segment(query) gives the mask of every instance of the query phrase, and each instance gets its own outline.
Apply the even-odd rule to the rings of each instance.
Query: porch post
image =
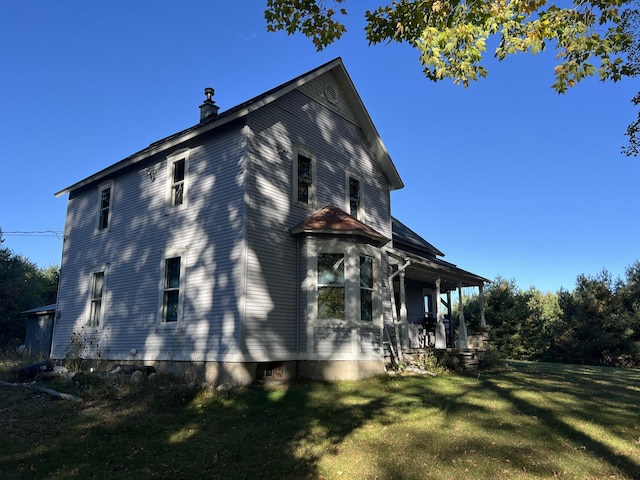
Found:
[[[484,330],[486,330],[487,327],[485,317],[485,306],[483,289],[483,285],[482,283],[479,287],[480,312],[480,328]]]
[[[447,293],[447,301],[446,305],[448,314],[448,325],[445,329],[446,331],[446,335],[447,347],[451,346],[455,346],[453,331],[453,306],[451,293],[450,289]]]
[[[395,326],[396,343],[398,354],[399,361],[403,361],[402,346],[402,338],[401,340],[402,329],[406,327],[407,316],[406,299],[405,276],[405,271],[404,269],[399,272],[400,298],[400,316],[399,323],[396,321]]]
[[[399,276],[400,278],[400,321],[403,325],[406,324],[407,318],[406,298],[405,275],[405,270],[401,271]]]
[[[446,333],[443,318],[441,304],[442,301],[441,296],[441,280],[439,276],[436,281],[436,313],[437,317],[436,330],[435,349],[446,349]]]
[[[463,306],[462,287],[462,283],[460,280],[458,283],[459,309],[459,320],[458,343],[458,348],[463,349],[468,349],[468,339],[467,332],[464,315]]]

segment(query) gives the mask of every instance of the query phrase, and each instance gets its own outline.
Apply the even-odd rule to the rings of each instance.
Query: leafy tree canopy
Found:
[[[637,0],[576,0],[569,2],[538,0],[395,0],[372,10],[365,10],[366,36],[370,44],[389,42],[406,42],[418,50],[420,62],[428,79],[435,81],[450,79],[465,86],[489,73],[481,62],[487,51],[487,41],[491,38],[498,39],[494,54],[500,61],[509,55],[523,52],[537,53],[553,46],[557,52],[558,64],[554,69],[555,81],[552,86],[560,94],[587,77],[596,75],[602,80],[617,80],[634,73],[626,55],[634,43],[625,18],[637,5]],[[347,14],[346,0],[268,0],[265,15],[268,31],[283,30],[290,34],[299,32],[311,38],[317,50],[321,50],[341,37],[347,28],[342,21]]]
[[[20,312],[33,308],[53,303],[55,302],[59,276],[59,267],[40,268],[28,259],[15,253],[3,246],[2,230],[0,228],[0,346],[4,345],[16,340],[20,342],[25,339],[26,317]]]
[[[628,67],[632,75],[636,75],[640,74],[640,10],[627,10],[622,17],[622,26],[624,30],[632,39],[631,45],[628,49]],[[640,151],[640,111],[639,109],[637,119],[629,125],[626,134],[629,138],[629,144],[621,150],[628,156],[637,156]],[[632,99],[632,103],[637,106],[640,105],[640,92]]]

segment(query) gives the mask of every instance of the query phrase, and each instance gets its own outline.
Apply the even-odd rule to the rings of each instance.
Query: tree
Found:
[[[602,80],[617,80],[634,73],[626,59],[633,40],[629,26],[630,13],[636,5],[637,0],[574,0],[573,4],[543,0],[395,0],[390,3],[364,13],[367,23],[366,36],[370,44],[389,42],[405,42],[418,50],[420,62],[428,79],[438,81],[447,78],[466,86],[471,82],[488,75],[487,69],[482,64],[489,40],[494,38],[498,41],[493,54],[500,60],[517,53],[528,52],[535,54],[553,46],[557,52],[559,64],[555,67],[553,88],[561,93],[587,77],[596,75]],[[289,34],[299,32],[311,38],[318,51],[342,37],[347,28],[340,20],[349,14],[344,7],[346,0],[268,0],[265,15],[268,31],[284,30]]]
[[[585,78],[597,75],[602,80],[618,81],[626,76],[636,76],[640,71],[640,13],[637,0],[575,0],[571,3],[549,0],[395,0],[390,3],[364,12],[367,23],[365,30],[369,43],[406,42],[417,50],[426,78],[435,81],[449,79],[466,87],[471,82],[487,76],[488,72],[482,61],[487,53],[487,45],[495,39],[494,56],[501,60],[510,55],[527,52],[536,54],[552,46],[557,52],[558,63],[554,70],[555,80],[552,86],[558,93],[564,93]],[[285,30],[289,35],[299,32],[312,39],[317,51],[340,39],[347,27],[339,20],[347,16],[346,0],[267,0],[265,15],[268,31]],[[629,144],[621,150],[627,155],[637,156],[640,150],[640,110],[637,120],[628,126]],[[640,92],[631,101],[640,106]]]
[[[517,286],[515,280],[508,280],[498,276],[487,288],[484,293],[485,315],[489,324],[490,342],[505,358],[522,359],[532,359],[532,348],[530,344],[536,342],[527,334],[531,329],[526,326],[530,315],[530,311],[528,303],[530,298],[528,294],[521,291]],[[474,295],[465,299],[465,309],[469,314],[469,330],[474,331],[479,328],[478,324],[480,301],[478,295]]]
[[[625,284],[622,280],[613,280],[605,269],[597,276],[593,277],[578,275],[576,288],[573,292],[561,291],[559,301],[563,314],[563,319],[556,327],[549,353],[549,359],[571,363],[616,366],[637,366],[640,362],[640,356],[638,348],[638,284],[631,285],[629,281]],[[628,279],[637,274],[638,263],[628,270]]]
[[[623,14],[622,21],[622,26],[624,30],[632,39],[632,40],[626,51],[628,55],[628,67],[631,75],[638,75],[640,72],[640,11],[636,10],[629,10]],[[623,148],[622,152],[629,156],[637,156],[640,151],[640,109],[636,120],[628,126],[626,134],[629,138],[629,142],[628,146]],[[632,103],[637,106],[640,105],[640,92],[632,98]]]
[[[0,229],[0,346],[16,340],[23,341],[25,337],[26,319],[20,312],[55,302],[58,282],[59,271],[57,267],[39,268],[26,258],[16,254],[2,245],[4,240]]]
[[[562,317],[562,311],[559,304],[557,294],[548,292],[544,294],[534,287],[532,287],[523,293],[526,297],[528,310],[527,317],[523,323],[521,330],[524,341],[524,352],[528,360],[538,360],[543,359],[549,349],[555,327]]]

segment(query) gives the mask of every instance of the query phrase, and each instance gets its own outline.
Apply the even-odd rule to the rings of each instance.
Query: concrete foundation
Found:
[[[215,386],[225,383],[235,385],[249,385],[256,381],[286,381],[298,378],[326,381],[357,380],[380,375],[385,372],[383,359],[374,361],[307,361],[257,362],[200,362],[178,361],[137,361],[129,362],[104,360],[100,361],[84,360],[84,366],[95,361],[95,366],[101,370],[107,371],[111,369],[114,364],[128,364],[140,366],[153,366],[158,373],[165,373],[175,375],[186,381],[205,382]]]

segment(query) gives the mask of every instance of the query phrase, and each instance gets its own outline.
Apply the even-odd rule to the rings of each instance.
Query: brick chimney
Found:
[[[200,107],[200,124],[210,119],[218,116],[219,107],[215,103],[212,99],[214,92],[214,88],[207,87],[204,91],[207,98]]]

